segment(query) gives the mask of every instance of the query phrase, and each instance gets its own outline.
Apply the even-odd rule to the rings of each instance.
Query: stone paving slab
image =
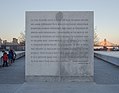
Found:
[[[20,84],[24,83],[25,75],[25,64],[24,66],[25,62],[25,57],[23,57],[17,60],[15,60],[15,64],[14,62],[11,66],[7,67],[0,67],[0,84]]]
[[[24,84],[0,84],[0,93],[14,93]]]
[[[0,93],[119,93],[119,85],[102,85],[89,82],[85,83],[87,82],[59,82],[61,83],[57,82],[38,82],[40,83],[34,82],[26,82],[28,83],[20,84],[0,84]]]
[[[93,83],[81,83],[73,82],[63,83],[65,82],[61,83],[62,82],[58,83],[46,82],[47,83],[42,82],[44,83],[40,82],[42,83],[24,83],[23,86],[18,89],[15,93],[119,93],[119,85],[100,85]]]
[[[95,73],[94,76],[95,82],[98,84],[119,84],[119,67],[108,63],[102,60],[95,58],[95,60],[94,58],[95,62],[94,66],[95,64],[94,69],[95,69],[94,72]]]

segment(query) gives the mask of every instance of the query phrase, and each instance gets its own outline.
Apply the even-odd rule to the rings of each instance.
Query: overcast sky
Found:
[[[97,29],[96,31],[98,34],[101,42],[105,37],[108,41],[119,44],[119,0],[0,0],[0,38],[4,40],[6,39],[11,42],[13,37],[18,38],[18,37],[20,34],[20,32],[24,32],[25,30],[25,11],[42,11],[47,10],[52,11],[50,10],[61,11],[71,10],[78,11],[94,11],[94,27],[95,25]]]

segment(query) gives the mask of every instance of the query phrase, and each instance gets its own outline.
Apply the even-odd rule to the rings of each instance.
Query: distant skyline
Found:
[[[3,41],[4,40],[12,41],[12,38],[18,38],[20,34],[20,33],[25,31],[25,11],[94,11],[94,27],[96,27],[96,32],[98,35],[101,41],[106,38],[109,41],[116,44],[119,44],[119,6],[119,0],[0,0],[0,12],[1,10],[0,17],[0,37]]]

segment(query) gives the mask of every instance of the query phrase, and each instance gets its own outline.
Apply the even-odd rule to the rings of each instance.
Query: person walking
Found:
[[[4,66],[8,67],[8,62],[7,64],[8,58],[8,56],[6,52],[4,52],[3,57],[3,67],[6,67]]]
[[[12,62],[12,54],[9,50],[8,57],[8,62],[10,66]]]
[[[11,48],[9,52],[11,59],[11,63],[13,63],[13,58],[14,54],[12,49]]]

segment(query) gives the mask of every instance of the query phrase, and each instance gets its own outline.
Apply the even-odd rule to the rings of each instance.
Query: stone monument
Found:
[[[94,29],[93,24],[94,26],[93,17],[93,11],[27,11],[26,14],[26,56],[25,71],[26,81],[93,81],[94,69],[94,62],[93,55],[94,57],[93,50],[93,31]]]

